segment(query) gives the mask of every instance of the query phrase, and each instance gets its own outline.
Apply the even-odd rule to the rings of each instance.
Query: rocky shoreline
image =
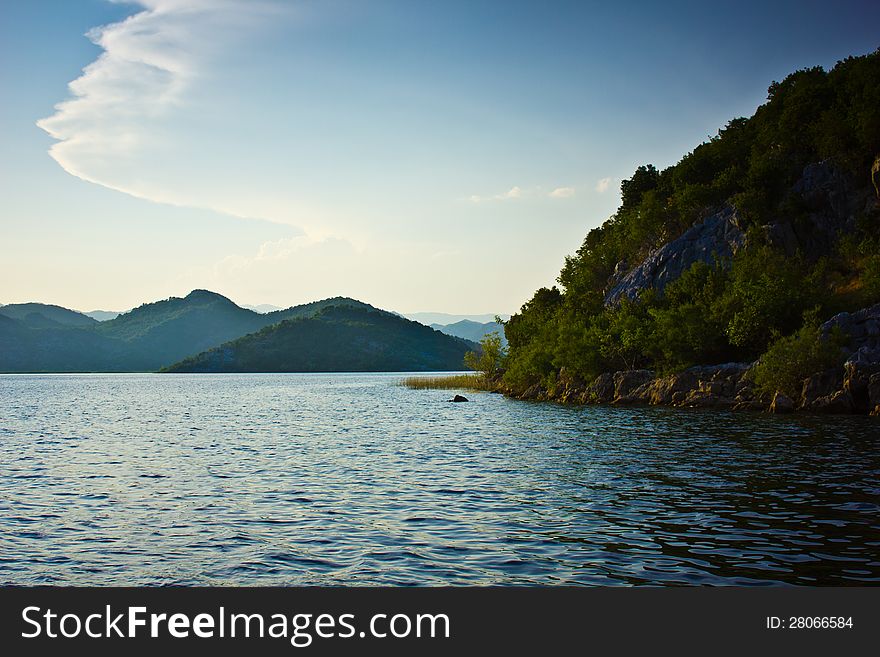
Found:
[[[769,395],[756,389],[748,374],[755,363],[731,363],[692,367],[678,373],[659,376],[647,369],[627,370],[603,373],[590,383],[561,370],[556,383],[551,389],[541,385],[534,385],[522,391],[515,391],[499,385],[499,391],[518,399],[552,401],[575,404],[660,405],[687,408],[712,408],[734,410],[766,411],[777,413],[800,411],[816,413],[863,414],[880,417],[880,304],[853,313],[840,313],[821,326],[821,333],[830,335],[835,329],[847,336],[848,342],[844,348],[846,359],[842,366],[815,373],[804,380],[799,399],[792,399],[780,393]]]

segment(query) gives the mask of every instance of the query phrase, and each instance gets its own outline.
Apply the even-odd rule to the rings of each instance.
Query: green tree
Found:
[[[482,337],[480,344],[480,352],[471,351],[465,354],[464,363],[469,369],[482,372],[487,379],[494,379],[503,367],[506,357],[506,351],[503,347],[501,337],[496,330]]]

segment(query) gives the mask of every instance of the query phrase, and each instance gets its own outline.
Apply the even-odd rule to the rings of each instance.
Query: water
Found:
[[[573,407],[515,401],[494,394],[470,393],[471,404],[445,403],[450,391],[413,391],[396,385],[402,375],[0,375],[0,582],[18,584],[125,585],[203,584],[207,585],[772,584],[868,584],[880,581],[880,421],[858,417],[806,418],[649,408]]]

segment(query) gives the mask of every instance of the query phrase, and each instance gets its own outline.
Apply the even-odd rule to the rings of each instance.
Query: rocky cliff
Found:
[[[677,279],[695,263],[699,261],[710,263],[716,258],[730,258],[745,242],[745,234],[741,227],[736,211],[733,207],[728,206],[697,223],[678,238],[665,244],[652,252],[639,264],[628,271],[623,271],[623,263],[619,263],[605,297],[605,304],[615,304],[624,296],[635,300],[643,289],[652,288],[661,292],[667,284]]]
[[[829,253],[842,234],[852,232],[860,214],[870,212],[878,201],[870,189],[857,185],[838,167],[827,160],[805,166],[800,178],[791,190],[795,211],[792,215],[760,226],[758,231],[769,243],[782,249],[790,256],[800,253],[812,261]],[[607,287],[604,304],[617,304],[623,296],[635,300],[643,290],[650,288],[662,292],[667,285],[678,278],[696,262],[712,263],[716,259],[727,260],[746,244],[745,223],[735,208],[728,205],[705,216],[679,237],[650,252],[641,262],[629,268],[624,262],[618,263]],[[880,172],[880,158],[875,166]],[[879,175],[872,171],[875,180]]]

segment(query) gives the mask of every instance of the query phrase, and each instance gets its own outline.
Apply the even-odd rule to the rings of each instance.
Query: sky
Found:
[[[766,98],[767,85],[795,70],[868,53],[879,47],[880,3],[846,0],[835,2],[565,2],[374,0],[136,0],[0,0],[0,303],[39,301],[84,310],[121,310],[205,287],[243,304],[291,305],[342,294],[399,312],[514,313],[539,287],[553,285],[566,255],[576,251],[587,231],[607,220],[619,203],[619,183],[643,163],[670,166],[734,117],[751,115]]]

